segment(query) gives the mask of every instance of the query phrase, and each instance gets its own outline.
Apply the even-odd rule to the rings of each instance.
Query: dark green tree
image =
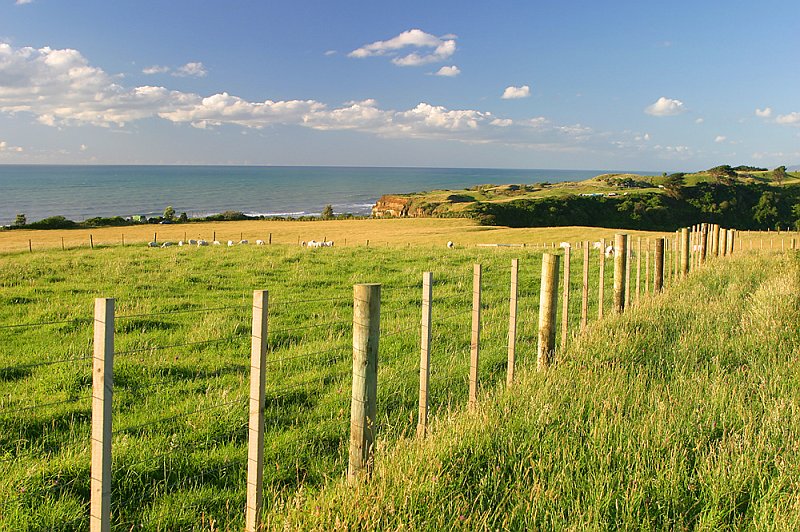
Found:
[[[753,219],[763,227],[773,227],[778,218],[778,203],[776,195],[774,192],[764,192],[759,199],[759,201],[753,209]]]
[[[778,186],[782,186],[783,182],[787,176],[786,171],[786,166],[779,166],[773,170],[773,179]]]
[[[664,189],[669,196],[679,200],[683,195],[683,188],[685,185],[685,173],[674,173],[667,176],[667,177],[663,184]]]
[[[167,206],[164,211],[163,218],[166,220],[173,221],[175,217],[175,209],[171,206]]]
[[[729,185],[733,183],[737,175],[735,170],[734,170],[728,165],[720,165],[712,168],[708,170],[708,174],[715,179],[718,183],[723,184]]]
[[[27,223],[26,216],[24,213],[18,213],[13,224],[14,227],[23,227],[28,224]]]
[[[334,216],[334,212],[331,204],[327,204],[323,209],[321,214],[321,218],[324,219],[332,219]]]

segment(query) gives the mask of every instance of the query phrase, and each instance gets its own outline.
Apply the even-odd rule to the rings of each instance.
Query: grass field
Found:
[[[546,378],[524,370],[535,354],[540,251],[529,248],[476,248],[465,244],[611,238],[609,230],[513,230],[476,227],[463,220],[388,220],[333,222],[249,222],[220,224],[218,239],[258,238],[278,226],[285,240],[370,238],[372,244],[311,250],[292,245],[151,249],[138,245],[27,252],[9,252],[0,257],[0,530],[82,530],[88,521],[91,315],[93,297],[117,299],[114,423],[113,504],[115,530],[241,530],[245,489],[250,306],[252,289],[270,289],[265,488],[265,513],[269,527],[310,528],[440,528],[567,527],[651,524],[652,528],[692,527],[709,516],[737,527],[770,512],[786,519],[797,514],[797,485],[787,473],[798,468],[797,428],[798,374],[788,361],[798,353],[797,261],[777,255],[721,262],[622,318],[607,320],[559,356],[559,363]],[[353,496],[340,480],[346,468],[353,283],[383,282],[379,400],[379,439],[376,481]],[[431,394],[433,438],[415,444],[421,273],[434,271],[434,329]],[[465,415],[470,335],[471,275],[473,262],[483,264],[482,410]],[[515,393],[504,393],[509,269],[511,258],[521,258],[519,355],[523,373]],[[575,330],[579,316],[580,266],[573,262],[571,322]],[[746,480],[743,503],[720,510],[742,486],[727,478],[731,466]],[[592,261],[591,317],[597,312],[597,260]],[[611,301],[611,275],[606,278],[606,306]],[[448,239],[463,245],[452,251],[443,246]],[[780,399],[781,408],[768,405],[770,398]],[[157,229],[182,232],[182,225]],[[707,491],[692,492],[689,482]]]

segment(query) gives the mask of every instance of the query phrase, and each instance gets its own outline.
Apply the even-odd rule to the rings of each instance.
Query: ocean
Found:
[[[166,206],[172,205],[178,214],[185,212],[191,217],[205,216],[231,210],[253,215],[298,217],[305,215],[318,215],[326,204],[331,204],[335,213],[369,214],[371,207],[381,195],[440,189],[457,189],[483,184],[554,182],[587,179],[608,170],[485,169],[450,168],[313,167],[213,166],[96,166],[52,165],[0,165],[0,226],[12,223],[18,213],[25,213],[28,223],[59,214],[76,222],[99,216],[162,215]]]

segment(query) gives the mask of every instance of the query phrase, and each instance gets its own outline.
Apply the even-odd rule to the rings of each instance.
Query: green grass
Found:
[[[265,453],[265,514],[270,527],[308,528],[359,527],[467,528],[625,526],[667,528],[719,522],[738,526],[762,515],[786,516],[797,498],[796,482],[786,475],[797,468],[797,377],[787,358],[797,350],[797,261],[755,257],[700,274],[679,288],[680,297],[661,297],[624,317],[607,321],[559,355],[559,362],[546,377],[524,371],[513,393],[504,393],[510,259],[520,257],[519,358],[523,367],[535,358],[540,253],[526,248],[446,249],[427,247],[335,248],[313,251],[284,246],[153,250],[136,247],[0,255],[0,325],[59,322],[38,327],[0,328],[0,530],[81,530],[87,528],[89,491],[90,361],[79,359],[91,352],[91,310],[94,296],[117,299],[112,506],[116,530],[235,530],[244,525],[250,308],[253,289],[270,289],[269,345]],[[379,434],[376,479],[355,497],[344,484],[349,423],[352,284],[383,282],[379,388]],[[421,444],[415,441],[421,273],[434,271],[434,323],[431,379],[432,437]],[[477,414],[465,414],[469,360],[472,263],[483,263],[482,408]],[[579,320],[580,252],[573,250],[571,319],[573,331]],[[719,510],[743,489],[730,468],[747,480],[744,503],[725,513]],[[596,314],[597,259],[592,261],[591,320]],[[611,261],[607,262],[606,305],[611,304]]]

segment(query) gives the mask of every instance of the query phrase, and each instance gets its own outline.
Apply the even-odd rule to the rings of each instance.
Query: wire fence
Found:
[[[115,316],[119,350],[115,350],[113,430],[115,488],[112,492],[114,527],[150,527],[157,498],[195,488],[227,471],[237,471],[221,481],[241,506],[243,499],[241,480],[247,461],[248,394],[252,348],[243,341],[252,336],[248,302],[239,304],[123,313]],[[348,416],[354,348],[348,335],[354,320],[351,294],[327,298],[270,297],[265,352],[265,424],[274,449],[292,447],[293,451],[268,449],[277,470],[269,477],[271,485],[289,491],[309,482],[323,482],[347,466]],[[431,304],[428,407],[432,415],[467,402],[475,317],[472,272],[466,269],[434,277],[431,301],[425,302],[421,282],[404,282],[382,288],[379,337],[382,348],[377,371],[379,413],[377,423],[379,437],[391,440],[416,431],[420,383],[420,340],[423,330],[421,310]],[[78,355],[0,366],[0,379],[22,383],[29,377],[46,384],[44,392],[32,393],[29,400],[0,396],[0,421],[7,430],[0,437],[0,463],[21,461],[41,450],[54,456],[69,455],[70,472],[56,471],[66,477],[60,492],[86,503],[89,450],[90,417],[73,409],[48,418],[48,409],[80,405],[91,396],[91,374],[80,364],[93,359],[89,352]],[[498,258],[487,266],[481,288],[479,377],[484,390],[506,380],[510,314],[509,265]],[[517,290],[517,339],[530,340],[536,336],[539,298],[537,263],[531,262]],[[586,296],[590,317],[595,320],[599,306],[608,306],[613,294],[610,271],[602,281],[606,289],[602,302],[598,297],[600,253],[591,252],[591,288]],[[573,275],[570,284],[569,326],[575,335],[583,290],[580,275]],[[84,318],[1,325],[0,330],[35,329],[55,325],[93,323]],[[523,365],[535,359],[535,349],[529,344],[519,347],[518,360]],[[287,475],[280,467],[283,460],[295,461],[296,476]],[[580,273],[582,254],[572,254],[571,270]],[[4,504],[17,505],[16,499],[0,496],[0,513]],[[214,452],[219,453],[211,468],[204,461]],[[672,250],[666,255],[665,264],[674,265]],[[635,249],[631,256],[638,261],[645,257]],[[558,319],[564,318],[559,304]],[[176,322],[163,320],[174,315]]]

